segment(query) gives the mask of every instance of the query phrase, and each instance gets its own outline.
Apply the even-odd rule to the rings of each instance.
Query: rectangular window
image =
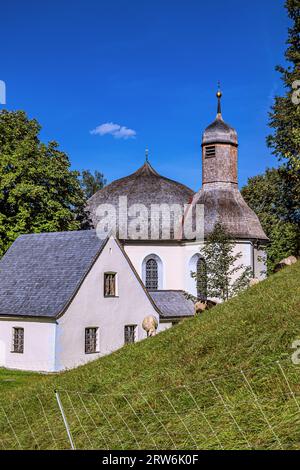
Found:
[[[99,352],[98,329],[99,328],[94,327],[90,327],[85,329],[85,353],[87,354],[91,354]]]
[[[125,344],[131,344],[135,342],[136,338],[136,325],[126,325],[124,329]]]
[[[205,157],[207,158],[211,158],[216,156],[216,147],[214,146],[207,146],[205,149]]]
[[[12,352],[17,353],[23,353],[24,351],[24,329],[15,327],[14,329],[13,327],[13,339]]]
[[[114,297],[117,295],[116,292],[116,273],[105,273],[104,276],[104,296],[107,297]]]

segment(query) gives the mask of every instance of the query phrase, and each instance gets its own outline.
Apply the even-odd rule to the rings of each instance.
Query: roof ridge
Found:
[[[149,163],[149,162],[146,161],[138,170],[129,176],[133,177],[133,180],[131,184],[130,183],[129,191],[127,192],[131,193],[131,189],[135,186],[136,180],[136,179],[146,171],[149,176],[151,173],[156,176],[160,176],[152,167]]]
[[[186,292],[182,289],[153,289],[155,290],[148,289],[149,292],[179,292],[183,293]]]
[[[21,234],[18,237],[15,241],[19,239],[20,238],[26,237],[43,236],[48,236],[72,234],[72,235],[77,234],[79,234],[96,233],[96,229],[89,229],[87,230],[66,230],[62,231],[44,232],[37,232]]]
[[[161,176],[152,166],[147,160],[140,168],[133,173],[133,175],[140,175],[144,173],[156,175],[154,176]]]

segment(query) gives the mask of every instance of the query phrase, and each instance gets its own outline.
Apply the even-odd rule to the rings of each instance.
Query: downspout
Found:
[[[254,246],[254,242],[252,242],[252,270],[253,278],[255,278],[255,259],[254,250],[255,250]]]
[[[256,239],[256,241],[251,242],[252,248],[252,268],[253,278],[255,278],[255,273],[256,275],[255,270],[255,248],[258,242],[258,239]]]

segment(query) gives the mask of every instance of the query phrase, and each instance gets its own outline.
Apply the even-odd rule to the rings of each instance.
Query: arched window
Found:
[[[205,300],[207,299],[207,269],[205,260],[203,258],[199,257],[196,267],[197,271],[197,283],[196,281],[197,287],[197,295],[198,299]]]
[[[146,288],[150,290],[156,290],[163,289],[163,266],[162,261],[158,255],[154,254],[150,254],[143,259],[142,266],[142,278]]]
[[[146,283],[146,288],[150,290],[157,290],[158,288],[158,265],[156,260],[152,258],[151,258],[147,260],[146,265],[146,280],[145,285]]]

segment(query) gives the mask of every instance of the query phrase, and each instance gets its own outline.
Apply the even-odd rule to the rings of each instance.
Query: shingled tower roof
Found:
[[[238,188],[237,160],[238,154],[238,138],[236,130],[224,122],[221,110],[221,100],[222,94],[219,90],[217,94],[218,102],[217,116],[214,122],[208,126],[203,135],[202,144],[202,154],[203,182],[202,189],[194,196],[193,205],[200,204],[204,206],[204,234],[206,238],[213,230],[216,223],[221,223],[233,238],[240,239],[267,241],[268,239],[263,230],[257,216],[249,207],[244,200]]]
[[[236,130],[224,122],[222,115],[221,106],[221,101],[222,95],[221,91],[217,91],[218,104],[217,115],[215,120],[206,128],[203,134],[202,145],[213,144],[219,143],[222,144],[229,143],[227,144],[238,145],[238,141],[237,134]]]

